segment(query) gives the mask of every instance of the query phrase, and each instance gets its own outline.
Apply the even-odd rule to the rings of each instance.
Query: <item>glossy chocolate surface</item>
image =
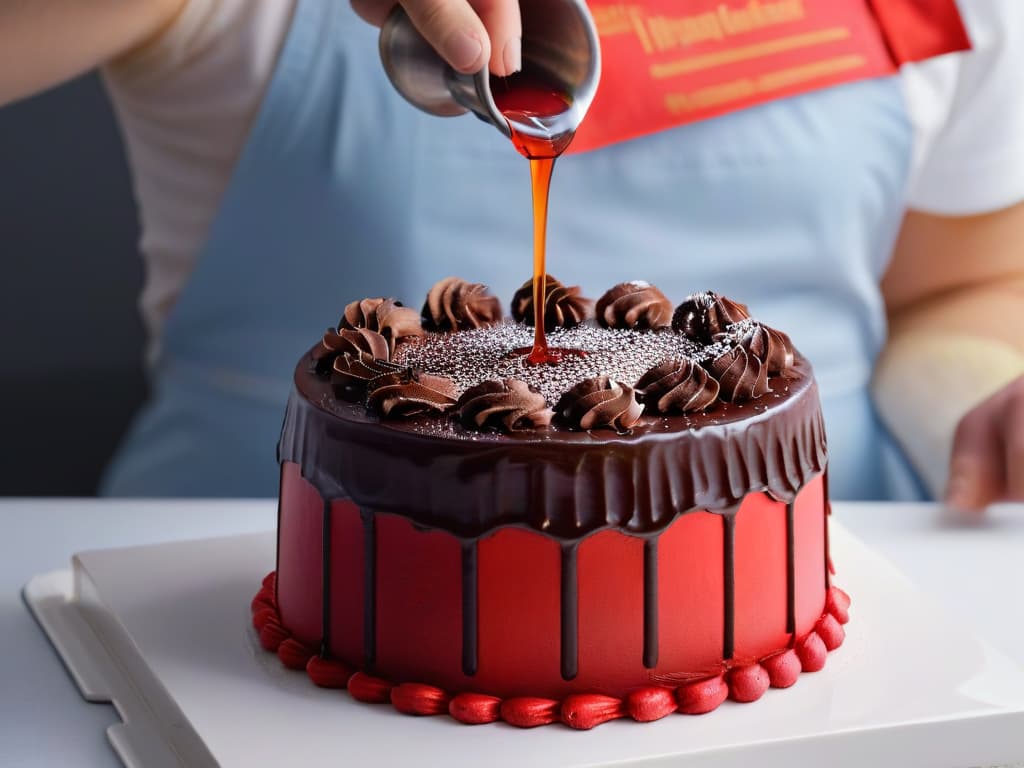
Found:
[[[772,392],[746,403],[720,403],[708,413],[664,417],[645,415],[627,436],[608,430],[581,432],[552,427],[512,434],[481,433],[464,429],[448,415],[382,422],[361,404],[338,401],[329,381],[317,376],[309,353],[298,364],[279,445],[279,459],[294,462],[325,499],[349,498],[364,509],[405,515],[418,525],[446,530],[464,539],[476,539],[503,525],[519,525],[570,542],[611,526],[636,535],[657,534],[683,513],[700,509],[730,515],[748,493],[763,492],[788,503],[811,478],[824,471],[826,460],[825,436],[816,384],[809,364],[799,355],[785,377],[771,377]]]

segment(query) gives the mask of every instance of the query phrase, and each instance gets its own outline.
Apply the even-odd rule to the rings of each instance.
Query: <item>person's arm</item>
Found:
[[[3,0],[0,4],[0,106],[41,91],[92,69],[131,51],[160,33],[177,15],[187,0]]]
[[[875,392],[881,413],[933,491],[939,492],[948,467],[945,498],[953,506],[974,511],[998,500],[1024,500],[1024,202],[995,212],[973,216],[949,217],[910,211],[905,218],[890,269],[883,283],[891,325],[890,339],[876,371]]]
[[[489,63],[491,72],[500,76],[509,76],[521,68],[521,42],[522,32],[518,0],[401,0],[401,4],[420,33],[458,72],[475,73]],[[352,0],[353,8],[363,19],[380,28],[397,0]]]

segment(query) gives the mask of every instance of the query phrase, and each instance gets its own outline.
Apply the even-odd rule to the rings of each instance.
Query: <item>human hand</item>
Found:
[[[954,439],[946,498],[947,505],[961,510],[976,512],[997,501],[1024,501],[1024,376],[1020,376],[969,412],[959,422]]]
[[[476,73],[489,63],[490,71],[497,76],[511,75],[521,68],[521,20],[518,0],[402,0],[401,4],[418,30],[456,71],[469,74]],[[355,12],[372,25],[380,27],[396,3],[392,0],[351,0]]]

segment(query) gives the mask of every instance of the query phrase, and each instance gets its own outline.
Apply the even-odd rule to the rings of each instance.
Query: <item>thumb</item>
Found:
[[[404,0],[402,4],[415,27],[455,70],[465,73],[476,73],[486,66],[491,56],[490,41],[483,22],[466,0]]]

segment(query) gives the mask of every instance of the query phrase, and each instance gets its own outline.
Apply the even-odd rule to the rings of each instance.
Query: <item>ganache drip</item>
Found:
[[[310,370],[307,357],[296,370],[296,390],[290,398],[279,448],[279,459],[300,464],[303,475],[327,499],[350,499],[363,508],[415,517],[419,524],[448,531],[467,540],[477,538],[503,525],[518,524],[563,540],[575,540],[609,527],[642,536],[663,530],[680,515],[701,509],[729,514],[748,493],[762,491],[785,503],[826,467],[826,445],[819,400],[809,365],[800,357],[763,405],[720,403],[712,412],[662,416],[655,421],[641,420],[626,437],[609,430],[573,431],[526,430],[505,433],[507,426],[525,427],[524,415],[542,423],[552,418],[538,397],[539,411],[507,402],[505,382],[491,382],[480,389],[498,397],[464,398],[456,412],[460,423],[437,431],[445,416],[381,423],[360,405],[337,402],[329,385]],[[458,478],[458,491],[453,493],[451,478]]]

